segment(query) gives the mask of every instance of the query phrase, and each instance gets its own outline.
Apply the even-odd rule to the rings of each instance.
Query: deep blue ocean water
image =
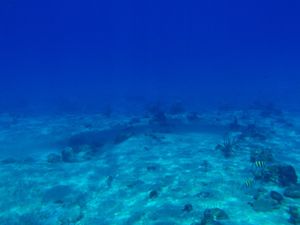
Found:
[[[0,98],[1,110],[21,108],[26,104],[37,103],[47,109],[47,105],[55,105],[59,99],[74,101],[78,104],[87,105],[111,104],[115,101],[126,98],[134,99],[143,98],[158,100],[165,99],[179,99],[203,106],[220,104],[220,102],[229,102],[233,104],[240,104],[261,99],[285,104],[289,102],[297,104],[299,84],[300,17],[298,11],[300,7],[298,1],[253,1],[249,2],[231,1],[190,1],[186,2],[176,1],[87,1],[58,1],[44,2],[31,0],[26,2],[15,0],[5,0],[1,2],[0,20],[0,52],[1,94]]]

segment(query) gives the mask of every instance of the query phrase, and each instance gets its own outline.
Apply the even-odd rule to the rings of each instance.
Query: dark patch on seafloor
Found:
[[[131,121],[127,123],[117,125],[105,130],[98,130],[86,131],[75,134],[65,139],[58,143],[61,147],[62,151],[60,156],[58,157],[53,155],[54,154],[48,156],[48,162],[57,162],[61,161],[66,162],[81,162],[92,159],[97,155],[107,151],[113,146],[120,144],[134,136],[143,135],[147,134],[152,137],[159,133],[161,134],[170,133],[182,134],[194,132],[195,133],[204,133],[223,134],[226,129],[227,128],[220,125],[217,125],[199,120],[187,121],[181,118],[166,116],[164,113],[156,114],[148,120],[147,119],[142,122],[139,119]],[[60,157],[60,160],[57,159]]]

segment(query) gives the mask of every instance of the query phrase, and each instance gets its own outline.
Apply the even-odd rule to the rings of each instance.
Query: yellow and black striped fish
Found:
[[[249,187],[251,187],[254,183],[255,182],[254,178],[249,178],[244,181],[244,186],[248,188]]]
[[[258,168],[262,168],[265,167],[265,162],[263,161],[255,161],[254,164],[254,166]]]

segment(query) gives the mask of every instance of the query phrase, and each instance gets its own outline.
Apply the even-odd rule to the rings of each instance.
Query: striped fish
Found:
[[[249,178],[244,181],[244,186],[248,188],[252,186],[253,185],[255,181],[254,178]]]
[[[260,168],[264,168],[265,166],[265,162],[263,161],[255,161],[254,163],[255,167]]]

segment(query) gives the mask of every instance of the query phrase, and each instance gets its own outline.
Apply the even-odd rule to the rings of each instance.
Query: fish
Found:
[[[254,178],[249,178],[244,181],[244,185],[242,186],[248,187],[246,188],[253,186],[254,182],[255,182]]]
[[[254,164],[255,167],[260,168],[264,168],[265,166],[265,162],[263,161],[255,161]]]

